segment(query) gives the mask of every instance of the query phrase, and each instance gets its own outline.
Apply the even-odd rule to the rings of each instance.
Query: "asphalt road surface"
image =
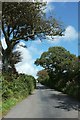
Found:
[[[78,105],[80,105],[80,103],[77,101],[71,98],[66,95],[51,89],[49,89],[42,85],[38,83],[37,85],[37,89],[33,92],[33,94],[29,96],[29,97],[21,102],[11,109],[7,115],[6,114],[5,118],[78,118]]]

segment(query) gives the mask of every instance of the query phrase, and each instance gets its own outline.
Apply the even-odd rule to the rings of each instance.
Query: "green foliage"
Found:
[[[44,69],[45,67],[45,72],[46,70],[49,77],[46,82],[45,78],[46,78],[44,74],[42,74],[43,72],[43,70],[39,72],[38,73],[38,79],[39,79],[43,78],[42,79],[43,82],[39,81],[42,83],[43,83],[51,88],[54,88],[58,90],[68,94],[72,96],[80,99],[80,97],[78,97],[79,92],[80,88],[80,83],[79,79],[80,71],[80,59],[74,55],[72,54],[64,48],[62,47],[52,47],[48,49],[48,51],[43,53],[40,58],[35,61],[36,66],[37,65],[41,65]]]
[[[4,115],[13,105],[14,105],[19,101],[25,98],[30,94],[31,94],[34,89],[35,89],[36,85],[36,81],[34,77],[30,75],[20,74],[18,76],[12,75],[12,77],[8,75],[6,74],[4,74],[2,81],[2,93],[3,107],[3,111],[2,109]],[[8,80],[8,78],[10,78],[11,77],[11,80]]]
[[[34,90],[35,86],[35,82],[34,84],[35,80],[34,77],[28,75],[20,74],[16,79],[14,75],[11,79],[12,79],[12,81],[8,81],[7,78],[7,76],[5,80],[3,76],[2,87],[2,96],[4,100],[5,100],[12,97],[13,95],[15,99],[16,98],[22,97],[22,98],[28,95],[28,94],[32,94],[30,93]]]
[[[1,111],[3,116],[7,114],[7,113],[11,108],[12,107],[17,104],[18,100],[17,99],[12,97],[13,98],[7,99],[7,100],[2,102],[2,111]]]
[[[45,69],[43,70],[42,70],[37,73],[38,79],[37,79],[40,83],[45,84],[47,85],[48,83],[49,77],[48,73]]]
[[[15,63],[20,61],[21,58],[20,57],[21,54],[19,52],[15,53],[13,53],[13,51],[16,46],[20,41],[20,40],[24,40],[26,41],[31,40],[35,40],[35,35],[40,38],[41,41],[43,39],[41,38],[46,38],[46,35],[54,36],[57,35],[62,36],[64,30],[60,22],[58,21],[54,18],[53,17],[47,18],[43,11],[44,11],[46,4],[45,2],[27,2],[13,2],[15,3],[9,2],[3,2],[2,5],[2,31],[7,45],[7,49],[6,50],[2,49],[3,58],[2,56],[3,64],[3,71],[5,71],[9,70],[9,72],[12,71],[14,73],[16,73],[16,70],[14,65]]]

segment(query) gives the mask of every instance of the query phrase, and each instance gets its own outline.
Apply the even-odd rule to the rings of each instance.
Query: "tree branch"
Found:
[[[12,49],[13,49],[15,45],[16,45],[21,41],[15,41],[17,42],[11,41]]]
[[[15,25],[9,34],[10,36],[14,30],[15,30],[16,26],[17,25]]]

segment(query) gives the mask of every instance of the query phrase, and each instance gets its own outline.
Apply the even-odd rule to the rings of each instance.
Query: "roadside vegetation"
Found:
[[[17,43],[18,45],[21,40],[25,41],[36,40],[36,36],[37,37],[42,41],[43,37],[45,40],[47,35],[54,36],[58,35],[59,36],[63,36],[64,28],[60,21],[59,21],[52,17],[51,16],[47,17],[45,12],[44,11],[46,7],[46,2],[42,3],[40,1],[40,3],[36,1],[36,2],[33,3],[29,2],[24,3],[16,2],[3,2],[2,5],[2,25],[1,30],[2,28],[2,35],[4,40],[5,38],[6,46],[7,46],[4,50],[4,47],[2,47],[2,53],[0,53],[2,57],[2,74],[1,78],[2,86],[2,95],[3,105],[2,103],[3,110],[2,110],[4,115],[14,104],[15,104],[19,101],[28,96],[32,92],[35,87],[35,81],[34,77],[27,75],[22,74],[18,74],[16,70],[15,65],[16,64],[22,60],[21,56],[21,52],[20,52],[16,50]],[[22,46],[26,49],[27,49],[27,46]]]
[[[2,82],[2,114],[5,115],[12,107],[25,98],[32,93],[36,86],[36,81],[34,77],[29,75],[22,74],[16,75],[18,76],[14,75],[10,76],[8,72],[8,76],[7,73],[3,75]]]
[[[2,102],[3,100],[2,109],[4,115],[13,105],[14,105],[19,101],[31,94],[33,90],[35,87],[35,81],[34,77],[27,75],[22,74],[18,74],[16,70],[15,65],[16,64],[22,60],[21,55],[22,54],[18,51],[16,49],[17,44],[22,40],[24,41],[35,40],[37,36],[41,41],[44,37],[45,40],[47,35],[55,36],[56,35],[62,36],[63,34],[64,29],[60,22],[54,18],[50,16],[51,17],[46,17],[46,13],[44,11],[46,7],[46,2],[42,3],[37,2],[33,3],[29,2],[24,3],[16,2],[15,3],[11,2],[3,2],[2,5],[2,29],[2,35],[5,40],[7,48],[6,46],[5,50],[3,46],[2,49],[2,53],[0,53],[2,57],[2,74],[1,78],[2,86]],[[26,49],[27,49],[27,46],[22,46]]]
[[[76,56],[72,54],[64,48],[59,46],[57,47],[53,47],[49,48],[47,52],[42,53],[41,57],[35,61],[35,64],[38,65],[43,66],[41,67],[45,68],[37,73],[38,79],[39,82],[49,87],[60,91],[67,94],[80,100],[80,95],[79,97],[80,91],[80,83],[79,79],[80,73],[80,57],[76,57]]]
[[[40,39],[41,41],[47,38],[45,37],[47,36],[51,36],[54,40],[53,36],[63,36],[64,28],[60,21],[57,20],[51,16],[47,17],[45,12],[44,14],[44,12],[46,5],[46,3],[41,3],[37,2],[33,3],[29,2],[24,3],[14,2],[3,2],[2,5],[2,29],[2,35],[6,42],[6,44],[7,48],[5,50],[2,46],[2,54],[1,52],[2,58],[2,74],[0,77],[0,84],[2,84],[2,89],[0,86],[2,97],[2,108],[3,115],[7,113],[7,111],[11,109],[12,105],[13,106],[20,101],[25,98],[30,94],[31,94],[34,89],[36,85],[35,80],[35,78],[29,75],[19,74],[18,74],[16,70],[15,65],[16,64],[22,60],[20,51],[16,51],[16,47],[19,43],[21,40],[26,41],[32,40],[36,40],[36,37]],[[38,73],[38,79],[41,83],[46,85],[52,88],[54,88],[69,94],[75,97],[78,97],[77,92],[79,87],[78,82],[78,66],[77,68],[78,58],[74,55],[72,55],[67,51],[63,48],[56,47],[54,48],[50,48],[48,52],[43,53],[40,59],[38,59],[35,63],[36,65],[40,65],[45,69]],[[27,46],[22,46],[26,49],[27,49]]]

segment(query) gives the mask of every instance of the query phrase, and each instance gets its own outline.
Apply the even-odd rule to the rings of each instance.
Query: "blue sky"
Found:
[[[50,9],[49,10],[48,12],[47,10],[48,15],[52,15],[56,17],[56,18],[62,22],[63,22],[63,24],[65,28],[70,27],[70,26],[74,28],[77,33],[78,31],[78,3],[76,2],[58,2],[54,3],[56,2],[52,2],[47,5],[47,7],[48,5]],[[37,45],[36,46],[37,42],[33,42],[33,41],[27,43],[27,45],[28,47],[33,46],[36,48],[40,49],[38,50],[42,50],[45,51],[46,50],[51,46],[59,45],[64,47],[72,53],[78,55],[78,46],[77,42],[78,44],[77,40],[78,41],[77,37],[75,37],[75,35],[70,39],[72,40],[61,40],[58,42],[49,42],[45,40],[43,40],[43,42]]]
[[[25,42],[26,46],[27,44],[28,49],[22,48],[18,46],[18,48],[16,48],[22,52],[23,59],[22,62],[17,64],[16,67],[19,72],[22,72],[28,74],[33,74],[31,75],[36,76],[37,71],[43,68],[39,67],[37,67],[34,65],[34,61],[38,58],[40,57],[41,53],[43,53],[43,52],[48,50],[49,47],[56,46],[61,46],[65,48],[73,54],[78,55],[78,3],[76,2],[54,2],[52,3],[48,3],[47,5],[47,9],[45,10],[47,14],[47,16],[50,16],[51,15],[58,19],[59,21],[63,22],[63,24],[65,28],[65,37],[55,38],[55,40],[50,40],[50,36],[49,39],[43,40],[42,39],[42,43],[39,39],[34,41]],[[20,44],[24,44],[22,41]]]

